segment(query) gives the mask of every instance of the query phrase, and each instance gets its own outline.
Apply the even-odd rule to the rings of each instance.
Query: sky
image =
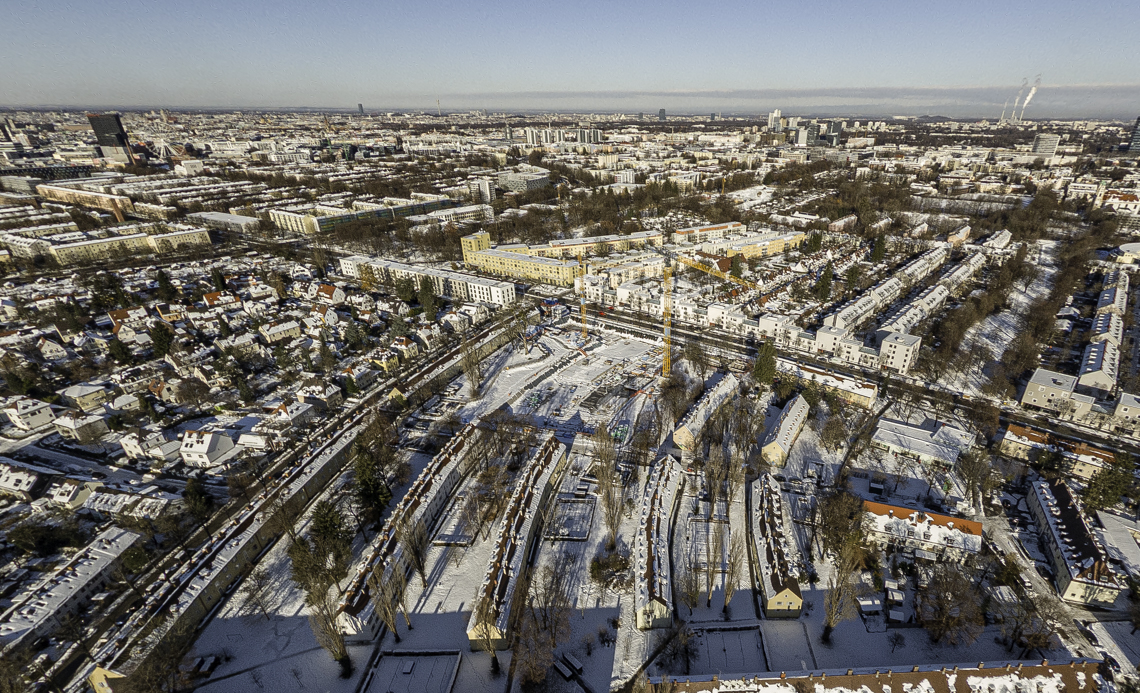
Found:
[[[201,107],[335,107],[392,110],[441,107],[446,110],[564,110],[762,113],[777,107],[787,113],[937,115],[996,118],[1024,80],[1041,74],[1041,85],[1025,117],[1136,117],[1140,112],[1140,44],[1134,37],[1140,15],[1134,1],[1041,0],[1037,2],[892,0],[863,2],[732,0],[681,2],[673,0],[441,2],[437,1],[157,0],[18,0],[4,8],[5,31],[0,46],[0,106]]]

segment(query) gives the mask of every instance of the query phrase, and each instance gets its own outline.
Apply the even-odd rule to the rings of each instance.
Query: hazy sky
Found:
[[[1132,116],[1140,112],[1140,46],[1135,33],[1140,15],[1134,2],[1049,1],[853,2],[676,1],[444,2],[199,1],[17,0],[6,5],[4,38],[0,42],[0,105],[181,106],[331,106],[381,109],[434,107],[437,97],[447,109],[573,109],[759,112],[775,107],[801,112],[932,113],[996,117],[1024,78],[1042,74],[1042,86],[1025,116]]]

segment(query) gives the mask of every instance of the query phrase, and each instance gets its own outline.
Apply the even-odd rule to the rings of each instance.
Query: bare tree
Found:
[[[676,569],[676,577],[675,581],[681,600],[688,608],[691,616],[698,602],[701,591],[697,562],[690,546],[685,546]]]
[[[829,644],[834,629],[839,623],[856,615],[856,596],[857,584],[855,578],[855,572],[858,566],[862,549],[856,544],[849,544],[842,547],[834,563],[834,570],[828,582],[828,591],[824,601],[825,614],[822,641]]]
[[[727,527],[726,523],[710,521],[712,528],[712,535],[707,545],[707,559],[706,569],[707,591],[706,607],[710,607],[716,578],[722,566],[725,533]]]
[[[461,347],[461,367],[467,379],[470,399],[478,398],[482,383],[482,375],[479,351],[471,338],[464,338]]]
[[[986,455],[976,450],[968,450],[960,455],[956,465],[959,475],[966,483],[966,491],[967,499],[971,506],[979,507],[981,503],[983,494],[993,488],[994,471]]]
[[[337,605],[335,597],[330,593],[326,593],[316,600],[311,600],[309,618],[310,626],[320,646],[330,653],[334,660],[341,663],[343,669],[352,666],[348,663],[348,654],[345,644],[344,635],[336,621]]]
[[[722,447],[714,444],[710,446],[705,465],[704,473],[709,501],[709,517],[716,517],[716,506],[721,497],[723,486],[728,473]]]
[[[370,588],[369,592],[376,612],[382,621],[392,633],[396,644],[401,641],[397,627],[399,598],[396,576],[403,573],[399,566],[394,566],[391,577],[385,579],[382,565],[377,565],[369,577]]]
[[[699,658],[699,651],[696,640],[696,635],[688,625],[683,623],[676,623],[672,628],[664,633],[662,637],[668,640],[662,652],[662,659],[672,664],[684,662],[684,672],[686,676],[690,674],[692,661]]]
[[[599,487],[598,491],[601,502],[604,523],[608,532],[606,544],[607,549],[612,551],[616,546],[618,532],[624,507],[625,489],[616,471],[616,451],[613,439],[604,425],[599,426],[594,436],[595,465],[594,470]]]
[[[270,612],[275,606],[276,600],[270,590],[272,578],[269,572],[264,568],[255,568],[245,578],[239,591],[246,598],[247,603],[251,604],[264,615],[267,620],[271,620]]]
[[[427,588],[426,575],[426,558],[429,545],[429,539],[427,531],[422,519],[407,519],[397,527],[397,539],[413,570],[420,576],[422,588]]]
[[[984,622],[980,596],[975,585],[957,566],[942,563],[937,565],[927,587],[919,593],[917,615],[935,643],[946,642],[953,645],[973,643],[981,634]]]
[[[494,626],[498,616],[493,597],[481,594],[476,597],[477,604],[475,609],[476,615],[477,632],[479,637],[479,646],[491,656],[492,675],[497,677],[500,673],[500,665],[495,647],[495,633]]]
[[[724,613],[728,612],[729,605],[742,575],[743,565],[746,558],[744,543],[741,532],[733,532],[728,551],[725,584]]]
[[[887,641],[893,654],[898,649],[906,645],[905,637],[901,632],[895,631],[888,636]]]

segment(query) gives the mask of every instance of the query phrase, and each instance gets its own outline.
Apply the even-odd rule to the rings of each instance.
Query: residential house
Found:
[[[77,442],[81,444],[86,444],[94,441],[110,430],[103,416],[95,414],[86,414],[82,412],[68,411],[58,417],[52,422],[57,432],[63,437]]]
[[[51,422],[55,417],[50,405],[40,400],[24,397],[13,402],[3,409],[4,413],[15,427],[25,431],[31,431]]]
[[[85,411],[93,411],[100,410],[107,399],[107,392],[104,387],[84,383],[80,383],[57,391],[65,405]]]
[[[765,474],[753,483],[752,491],[753,505],[752,521],[757,561],[756,579],[760,584],[762,595],[762,607],[767,618],[798,618],[802,612],[803,600],[798,580],[799,571],[797,567],[795,543],[788,538],[793,535],[785,521],[783,501],[779,485],[771,474]]]
[[[795,442],[807,421],[809,410],[809,405],[802,395],[796,394],[784,407],[777,421],[768,432],[761,447],[762,457],[771,464],[777,466],[783,466],[786,461]]]
[[[318,410],[325,412],[333,411],[343,403],[344,397],[340,387],[331,383],[315,384],[301,388],[297,393],[298,401],[314,406]]]
[[[288,320],[280,323],[270,323],[263,325],[259,328],[259,332],[264,340],[271,345],[281,342],[299,338],[302,333],[301,326],[299,322],[292,320]]]
[[[60,477],[60,471],[16,461],[0,456],[0,494],[17,497],[24,501],[31,501],[42,495],[49,485]]]
[[[1036,523],[1046,550],[1046,556],[1053,569],[1058,593],[1064,601],[1086,605],[1112,605],[1126,587],[1124,580],[1111,567],[1107,553],[1086,519],[1076,496],[1064,480],[1057,479],[1052,481],[1036,480],[1031,485],[1031,492],[1027,494],[1028,508]]]
[[[43,358],[48,361],[59,361],[67,359],[69,355],[65,348],[51,340],[41,337],[37,344],[37,348]]]
[[[954,426],[932,419],[926,419],[920,424],[916,425],[903,421],[881,418],[870,441],[873,446],[893,454],[914,458],[926,464],[936,464],[946,468],[952,467],[960,455],[972,447],[975,441],[974,435]]]
[[[63,478],[50,485],[45,496],[50,503],[72,510],[78,509],[94,491],[103,486],[103,482],[69,478]]]
[[[982,547],[982,525],[978,522],[919,510],[907,507],[864,501],[864,510],[869,520],[867,524],[867,542],[880,548],[893,547],[915,558],[930,561],[948,561],[958,563],[978,554]]]
[[[218,432],[189,430],[184,433],[179,452],[185,464],[206,469],[216,466],[236,455],[234,441],[228,436]]]

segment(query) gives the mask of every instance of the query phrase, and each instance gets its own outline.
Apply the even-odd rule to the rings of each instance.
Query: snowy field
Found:
[[[539,341],[545,349],[535,348],[528,354],[511,346],[498,351],[484,362],[484,381],[481,397],[464,405],[459,412],[459,417],[466,422],[487,414],[505,404],[516,414],[529,417],[544,430],[553,430],[565,440],[580,432],[592,432],[597,424],[604,421],[608,424],[618,410],[627,403],[627,397],[620,395],[608,396],[630,378],[644,378],[653,368],[652,345],[638,340],[622,339],[607,335],[600,341],[594,336],[582,351],[577,348],[578,335],[568,335],[546,335]],[[456,381],[462,385],[461,393],[467,392],[465,375]]]

